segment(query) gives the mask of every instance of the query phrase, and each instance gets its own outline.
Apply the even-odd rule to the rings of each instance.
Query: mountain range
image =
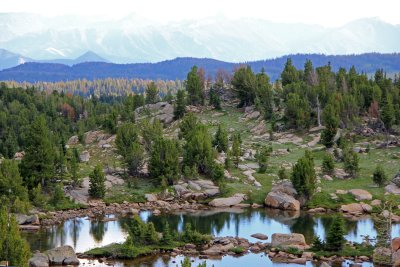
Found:
[[[317,25],[281,23],[277,23],[265,20],[248,18],[234,19],[218,16],[201,19],[162,23],[152,21],[134,14],[120,19],[103,19],[74,16],[45,17],[40,15],[25,13],[0,13],[0,47],[23,56],[11,56],[15,62],[25,62],[29,59],[41,60],[56,60],[60,63],[71,65],[82,61],[70,61],[78,58],[87,51],[91,51],[103,59],[116,63],[158,62],[179,57],[211,58],[231,62],[240,62],[279,57],[284,55],[302,53],[335,54],[358,54],[371,52],[392,53],[400,51],[400,26],[387,23],[377,18],[367,18],[353,21],[339,27],[328,28]]]
[[[358,55],[340,55],[302,54],[290,55],[268,60],[252,61],[240,63],[235,63],[206,58],[178,58],[155,63],[145,63],[119,64],[103,62],[85,62],[76,64],[71,66],[59,63],[39,62],[29,62],[7,69],[0,71],[0,80],[13,80],[21,82],[25,81],[29,82],[44,81],[61,81],[81,79],[86,79],[90,80],[110,78],[131,78],[154,79],[173,80],[178,79],[183,80],[192,66],[196,65],[205,69],[207,75],[214,76],[218,70],[222,69],[229,73],[242,64],[250,65],[254,71],[258,72],[263,68],[273,81],[279,77],[286,61],[290,57],[297,68],[303,68],[305,62],[308,58],[312,61],[315,67],[325,65],[329,63],[335,71],[340,67],[348,69],[354,65],[357,71],[372,74],[378,69],[383,69],[389,74],[400,73],[400,53],[385,54],[371,53]],[[98,59],[99,58],[90,52],[88,55]],[[81,57],[81,59],[91,59],[91,57]]]

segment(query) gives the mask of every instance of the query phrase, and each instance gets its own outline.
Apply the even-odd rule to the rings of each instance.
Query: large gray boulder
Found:
[[[19,225],[27,225],[25,224],[39,225],[40,223],[40,221],[38,215],[35,214],[33,215],[15,214],[15,217]]]
[[[47,255],[43,253],[35,253],[29,260],[28,265],[29,263],[29,267],[48,267],[49,265],[49,259]]]
[[[244,196],[246,195],[237,193],[231,197],[223,198],[217,198],[213,200],[209,203],[210,206],[217,207],[227,207],[234,206],[239,204],[247,198]]]
[[[272,190],[268,194],[264,202],[266,206],[278,209],[287,210],[291,210],[296,211],[300,210],[300,202],[294,197],[298,194],[290,181],[283,181],[273,186]]]
[[[358,201],[368,200],[372,200],[372,194],[365,190],[361,189],[352,189],[348,191],[350,192],[349,193],[354,196],[354,198]]]
[[[274,233],[271,238],[271,246],[274,247],[280,247],[284,248],[291,247],[295,247],[299,249],[306,249],[309,247],[306,243],[305,240],[304,235],[296,233],[288,234],[286,234]]]
[[[266,206],[278,209],[287,210],[291,210],[296,211],[300,210],[300,202],[294,198],[294,197],[284,193],[280,192],[269,192],[264,202]]]
[[[395,184],[397,187],[400,187],[400,173],[399,173],[395,175],[391,182]]]
[[[76,256],[74,249],[70,246],[62,246],[52,249],[51,249],[45,252],[45,254],[47,254],[50,265],[78,265],[79,261]]]

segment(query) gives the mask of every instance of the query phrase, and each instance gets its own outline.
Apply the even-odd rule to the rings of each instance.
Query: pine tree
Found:
[[[149,84],[148,85],[146,90],[146,94],[145,103],[148,104],[152,104],[157,103],[159,99],[158,94],[159,92],[157,87],[155,83],[153,81]]]
[[[261,173],[265,173],[267,169],[267,167],[269,156],[271,152],[271,147],[265,147],[265,146],[258,150],[255,156],[259,165],[259,169],[258,172]]]
[[[162,237],[160,241],[162,245],[171,245],[173,242],[173,238],[170,227],[169,226],[168,222],[165,222],[164,226],[163,227]]]
[[[314,161],[311,152],[307,150],[304,156],[298,160],[296,164],[293,166],[291,178],[292,183],[298,194],[299,195],[307,200],[311,199],[315,191],[316,185],[316,175],[314,167]]]
[[[102,198],[104,197],[106,192],[105,181],[105,176],[102,167],[98,164],[93,171],[89,176],[90,185],[89,190],[89,194],[91,197],[98,198]]]
[[[224,163],[225,169],[230,170],[232,167],[232,153],[230,149],[228,147],[228,150],[226,154],[225,162]]]
[[[190,72],[187,74],[186,87],[188,94],[188,103],[192,105],[197,105],[201,104],[204,100],[204,97],[202,93],[202,86],[200,78],[198,74],[198,70],[197,66],[193,66]]]
[[[373,174],[373,182],[379,186],[380,187],[384,186],[385,184],[388,180],[388,178],[382,166],[378,164]]]
[[[234,133],[236,134],[233,134],[232,154],[234,164],[237,169],[240,161],[241,151],[241,144],[240,137],[239,133]]]
[[[329,153],[325,153],[324,158],[323,156],[322,169],[325,174],[333,175],[335,165],[333,155]]]
[[[162,138],[158,138],[154,143],[149,163],[149,172],[151,177],[157,178],[161,181],[162,176],[166,178],[169,184],[172,184],[179,176],[179,158],[180,150],[179,143],[174,140],[170,140]]]
[[[359,159],[358,154],[351,149],[352,148],[346,148],[343,153],[344,170],[352,177],[356,177],[358,173],[359,169]]]
[[[287,85],[298,81],[299,79],[299,73],[292,63],[292,62],[291,58],[288,58],[285,64],[283,72],[281,74],[282,86],[286,86]]]
[[[29,202],[28,193],[27,189],[23,185],[23,181],[20,175],[18,168],[18,162],[11,160],[3,160],[0,165],[0,196],[4,196],[9,202],[14,203],[18,197],[18,199],[27,203]]]
[[[384,102],[382,110],[381,115],[382,120],[385,125],[386,129],[388,129],[389,130],[395,122],[396,118],[395,110],[393,104],[393,102],[390,96],[387,96]]]
[[[10,266],[28,267],[28,260],[30,256],[30,251],[28,243],[21,237],[18,224],[14,216],[9,216],[9,215],[5,207],[1,207],[0,210],[0,259],[3,260],[9,261]]]
[[[80,181],[78,172],[79,164],[78,166],[79,156],[77,158],[77,155],[78,153],[76,148],[74,148],[73,151],[72,155],[71,155],[69,163],[70,163],[70,173],[74,188],[75,186],[79,185]]]
[[[218,151],[219,152],[225,151],[225,153],[228,149],[228,133],[225,128],[222,127],[221,124],[220,124],[215,135],[215,137],[213,141],[213,147],[215,147]]]
[[[231,83],[236,94],[236,95],[240,101],[239,107],[248,106],[254,104],[256,97],[257,83],[257,79],[250,66],[245,66],[247,67],[242,67],[236,70],[232,79]]]
[[[345,232],[343,218],[339,216],[335,218],[334,218],[332,223],[327,234],[326,243],[326,249],[329,251],[341,251],[343,248],[345,241],[345,237],[344,239]]]
[[[223,165],[219,164],[214,164],[213,168],[212,169],[212,175],[211,175],[213,180],[219,183],[222,183],[224,179],[225,175],[224,174],[224,169]]]
[[[45,186],[54,175],[54,163],[55,155],[53,146],[50,140],[49,133],[46,123],[45,118],[42,116],[35,119],[30,128],[28,133],[27,144],[25,155],[22,160],[20,166],[20,171],[23,178],[29,189],[36,187],[40,183]]]
[[[153,223],[152,222],[148,222],[146,225],[145,240],[145,241],[148,245],[157,244],[157,243],[159,240],[158,235],[156,231]]]
[[[178,90],[177,94],[177,98],[176,103],[174,107],[174,117],[175,119],[179,119],[183,117],[186,111],[186,106],[185,91],[183,90]]]
[[[142,168],[144,164],[144,159],[145,157],[142,145],[137,141],[135,141],[129,145],[127,152],[127,154],[125,157],[125,163],[127,167],[130,174],[133,175],[138,175]]]
[[[325,146],[329,148],[332,147],[339,123],[339,118],[337,114],[333,105],[329,104],[328,104],[323,111],[322,118],[323,116],[323,120],[325,127],[321,134],[321,141]]]

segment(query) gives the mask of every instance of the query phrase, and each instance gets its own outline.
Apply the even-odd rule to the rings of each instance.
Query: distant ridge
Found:
[[[86,79],[91,80],[109,78],[132,78],[172,80],[179,79],[185,79],[188,72],[193,65],[205,68],[207,74],[214,76],[219,69],[223,69],[230,72],[236,67],[242,64],[250,65],[253,70],[257,72],[264,68],[267,74],[274,80],[278,78],[288,57],[290,57],[297,68],[302,68],[306,60],[310,59],[316,67],[330,63],[333,69],[336,70],[341,67],[348,69],[354,65],[358,71],[370,74],[381,68],[388,73],[400,73],[400,53],[385,54],[375,53],[368,53],[357,55],[332,55],[310,54],[299,54],[280,57],[273,59],[256,61],[241,63],[232,63],[206,58],[193,58],[187,57],[153,63],[116,64],[103,62],[91,62],[81,63],[70,66],[63,64],[30,62],[11,68],[0,71],[0,80],[9,80],[33,82],[40,81],[62,81],[78,79]]]

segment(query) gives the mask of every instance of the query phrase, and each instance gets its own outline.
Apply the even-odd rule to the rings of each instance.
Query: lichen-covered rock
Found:
[[[304,235],[296,233],[288,234],[286,234],[274,233],[271,238],[271,246],[274,247],[281,247],[285,248],[290,247],[295,247],[299,249],[306,249],[309,247],[306,243],[305,240]]]
[[[74,249],[70,246],[62,246],[46,251],[45,253],[48,257],[50,265],[59,265],[68,264],[64,262],[66,259],[69,265],[70,263],[71,265],[73,261],[76,265],[80,263],[76,256]]]
[[[368,200],[372,200],[372,194],[365,190],[361,189],[352,189],[348,191],[350,192],[349,193],[354,196],[354,198],[358,201]]]
[[[293,210],[295,211],[300,210],[300,202],[293,197],[287,194],[280,192],[269,192],[265,200],[265,205],[269,207],[285,210]]]
[[[43,253],[35,253],[29,260],[29,267],[48,267],[49,265],[49,259],[47,255]]]
[[[234,206],[239,204],[246,199],[246,196],[243,194],[236,194],[231,197],[223,198],[217,198],[213,200],[209,203],[210,206],[217,207],[227,207]]]

